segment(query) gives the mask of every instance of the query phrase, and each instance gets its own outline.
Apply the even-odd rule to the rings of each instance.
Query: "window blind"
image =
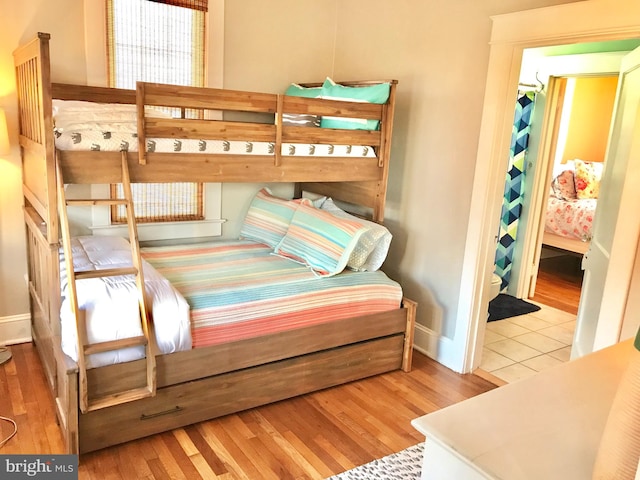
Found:
[[[205,86],[205,14],[207,10],[207,0],[107,0],[107,40],[109,83],[111,87],[135,89],[137,81],[196,86]],[[136,219],[140,222],[159,222],[183,220],[200,220],[204,219],[203,202],[203,185],[199,183],[182,183],[178,184],[132,184]],[[126,214],[124,207],[116,206],[111,211],[111,223],[126,223]],[[120,186],[112,185],[111,192],[113,196],[119,195]]]

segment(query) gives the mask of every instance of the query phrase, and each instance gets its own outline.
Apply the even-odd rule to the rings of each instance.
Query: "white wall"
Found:
[[[290,0],[235,0],[224,3],[224,88],[280,92],[292,81],[322,81],[326,75],[339,79],[398,79],[399,83],[386,218],[394,237],[385,270],[402,284],[407,296],[418,301],[419,341],[425,351],[451,365],[450,359],[442,358],[436,348],[452,338],[456,328],[458,299],[461,286],[462,266],[488,62],[491,15],[569,2],[573,0],[459,0],[455,2],[431,0],[421,2],[374,0],[336,0],[325,2]],[[0,0],[0,12],[11,12],[0,20],[0,66],[10,85],[0,99],[0,104],[8,113],[14,149],[10,159],[14,174],[10,181],[1,176],[2,190],[11,189],[11,197],[0,205],[0,219],[12,218],[11,236],[0,235],[2,256],[0,298],[13,301],[0,303],[0,317],[29,311],[24,282],[12,293],[10,280],[22,277],[25,271],[18,174],[16,99],[11,77],[13,49],[41,30],[52,34],[53,81],[99,83],[99,70],[87,56],[85,45],[97,45],[96,29],[84,28],[80,0],[24,0],[18,3],[8,0]],[[225,185],[223,189],[223,216],[230,219],[223,233],[233,237],[239,229],[238,214],[245,210],[256,185]],[[98,0],[86,0],[88,13]]]

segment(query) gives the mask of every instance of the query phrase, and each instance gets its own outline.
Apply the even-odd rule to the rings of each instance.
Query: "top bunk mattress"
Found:
[[[121,151],[138,152],[138,141],[135,105],[111,105],[77,101],[64,101],[53,99],[54,134],[56,149],[68,151]],[[147,152],[252,155],[273,155],[275,147],[273,142],[245,140],[239,141],[194,139],[148,138],[146,142]],[[301,143],[282,143],[281,154],[287,156],[348,157],[376,157],[374,148],[369,146]],[[162,118],[171,118],[161,111],[148,109],[146,116]]]
[[[399,308],[402,300],[401,286],[381,272],[355,272],[347,270],[333,277],[319,277],[306,266],[273,254],[273,250],[268,246],[247,240],[221,241],[191,245],[142,248],[142,256],[183,295],[191,308],[191,329],[193,346],[198,347],[219,344],[352,317],[378,313]]]

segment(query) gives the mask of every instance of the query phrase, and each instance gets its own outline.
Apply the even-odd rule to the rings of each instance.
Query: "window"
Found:
[[[143,81],[194,86],[205,86],[204,66],[205,62],[204,48],[205,42],[205,13],[207,9],[207,0],[107,0],[107,41],[109,76],[109,86],[118,88],[135,89],[136,81]],[[137,221],[142,223],[199,220],[204,219],[203,183],[181,183],[177,184],[131,184]],[[126,213],[123,206],[111,209],[111,223],[126,223]],[[121,185],[111,185],[111,197],[122,196]]]

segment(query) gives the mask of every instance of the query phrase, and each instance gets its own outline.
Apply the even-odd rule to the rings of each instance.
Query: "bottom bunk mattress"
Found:
[[[78,307],[85,311],[87,337],[89,344],[143,335],[139,314],[138,292],[133,274],[119,276],[79,279],[76,283]],[[143,261],[143,271],[148,312],[153,316],[156,343],[161,354],[191,349],[189,305],[174,287],[148,263]],[[124,238],[113,236],[86,236],[71,239],[71,248],[75,272],[132,266],[132,255],[129,243]],[[69,295],[69,288],[63,251],[60,251],[61,307],[60,313],[61,325],[61,344],[63,352],[76,362],[78,358],[77,334],[75,318]],[[88,355],[86,364],[88,368],[135,360],[145,357],[144,347],[131,347],[124,349]]]
[[[225,343],[341,319],[397,309],[401,306],[402,294],[400,285],[381,272],[355,272],[347,270],[330,277],[319,277],[307,267],[291,260],[274,255],[271,247],[246,240],[233,241],[220,241],[190,245],[142,248],[142,256],[148,262],[180,292],[190,306],[192,343],[194,348]]]

